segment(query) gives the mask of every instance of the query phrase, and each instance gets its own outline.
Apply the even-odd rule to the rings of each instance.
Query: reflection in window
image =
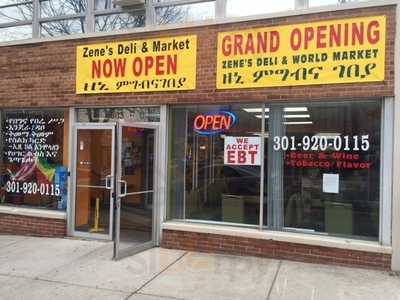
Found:
[[[234,137],[240,138],[245,137],[255,139],[255,144],[259,143],[259,137],[261,129],[261,120],[255,116],[246,112],[240,107],[198,106],[200,107],[174,108],[170,119],[171,137],[169,168],[169,198],[171,202],[169,208],[169,217],[173,219],[182,219],[203,220],[254,225],[259,224],[260,190],[260,164],[238,163],[239,158],[232,153],[231,161],[225,161],[224,152],[225,142]],[[223,111],[232,113],[236,116],[237,124],[227,130],[212,134],[200,133],[194,130],[195,119],[211,112],[218,112]],[[223,115],[217,114],[214,125],[219,129]]]
[[[32,38],[32,26],[30,25],[26,25],[24,26],[18,26],[14,27],[0,28],[0,42],[3,42],[15,40],[19,40]]]
[[[361,236],[377,239],[379,232],[380,154],[381,105],[377,102],[361,103],[311,105],[303,107],[291,107],[292,111],[285,111],[280,114],[284,134],[273,137],[275,155],[280,153],[283,158],[282,167],[276,169],[277,173],[283,174],[284,200],[284,226],[292,228],[349,236]]]
[[[68,163],[63,146],[67,147],[68,135],[64,131],[64,125],[67,129],[69,124],[63,124],[69,110],[57,110],[15,110],[2,112],[1,117],[1,138],[3,142],[0,149],[1,153],[0,167],[1,175],[0,205],[25,206],[52,209],[65,210],[67,203],[67,188],[68,172],[67,167]]]
[[[116,6],[113,2],[113,0],[95,0],[95,9],[98,10],[103,10],[115,8]]]
[[[23,21],[28,21],[32,20],[33,3],[27,3],[27,4],[23,4],[19,5],[11,6],[0,8],[0,23],[9,23]]]
[[[249,1],[249,3],[244,5],[243,0],[227,0],[227,11],[226,15],[229,17],[236,16],[242,16],[262,14],[291,10],[295,9],[295,0],[283,0],[275,1],[267,0],[269,1],[263,0],[255,0]]]
[[[85,12],[87,5],[86,0],[41,0],[40,5],[41,17],[47,17],[60,16],[77,14]]]
[[[124,107],[118,108],[81,108],[77,109],[77,122],[88,122],[93,123],[114,122],[120,120],[128,122],[160,122],[160,107]]]
[[[215,14],[215,2],[204,2],[206,3],[188,4],[190,5],[171,6],[161,7],[156,9],[156,20],[157,24],[166,24],[199,21],[214,18]]]
[[[49,22],[45,22],[41,23],[41,36],[44,37],[53,37],[81,33],[85,32],[84,27],[84,18],[78,18],[76,19],[71,19],[61,20]]]
[[[95,18],[95,31],[111,31],[130,28],[141,27],[145,25],[145,15],[138,15],[134,12],[132,13],[125,13],[106,15],[99,16]]]

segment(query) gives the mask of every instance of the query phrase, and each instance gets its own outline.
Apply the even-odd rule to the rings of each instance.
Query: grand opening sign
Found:
[[[376,16],[374,17],[336,20],[314,23],[262,28],[240,31],[219,33],[218,38],[217,69],[217,89],[270,87],[322,84],[381,81],[385,80],[385,56],[386,22],[385,16]]]
[[[197,36],[182,36],[176,37],[145,40],[139,40],[101,44],[77,46],[76,91],[79,94],[108,93],[139,92],[183,90],[191,90],[196,88],[196,58]]]

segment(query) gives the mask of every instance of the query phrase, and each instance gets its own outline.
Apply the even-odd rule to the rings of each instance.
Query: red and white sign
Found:
[[[257,166],[261,165],[261,137],[239,137],[225,136],[224,141],[224,164],[229,165],[244,165]]]

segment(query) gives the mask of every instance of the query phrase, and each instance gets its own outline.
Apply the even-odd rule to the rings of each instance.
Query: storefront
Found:
[[[394,194],[397,156],[394,150],[397,115],[395,56],[397,6],[392,2],[378,4],[368,1],[345,6],[302,10],[248,18],[227,18],[199,23],[139,29],[111,34],[86,34],[53,40],[31,40],[0,45],[0,69],[4,74],[0,79],[1,129],[1,161],[0,232],[44,236],[70,236],[114,241],[114,258],[118,259],[154,246],[189,250],[236,254],[385,269],[397,269],[399,265],[398,199]]]

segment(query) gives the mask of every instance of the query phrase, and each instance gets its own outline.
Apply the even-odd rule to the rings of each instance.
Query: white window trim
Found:
[[[6,214],[22,216],[36,217],[40,218],[57,219],[66,220],[67,218],[67,213],[63,211],[55,211],[43,209],[39,209],[23,207],[7,206],[0,205],[0,215],[2,214]]]
[[[232,227],[230,226],[199,224],[180,222],[169,221],[162,224],[162,230],[170,230],[190,232],[212,234],[230,236],[249,238],[267,240],[316,246],[336,248],[350,250],[387,254],[392,254],[392,247],[380,245],[378,242],[370,241],[356,240],[344,238],[320,236],[306,234],[265,230],[261,231],[257,229]]]

